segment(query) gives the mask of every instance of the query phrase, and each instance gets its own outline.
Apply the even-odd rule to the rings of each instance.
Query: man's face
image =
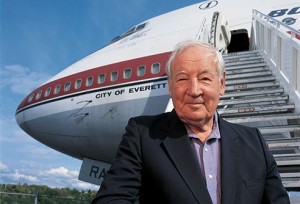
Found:
[[[220,78],[217,65],[214,61],[212,52],[206,48],[195,46],[188,48],[176,55],[173,61],[171,75],[169,79],[169,93],[172,99],[176,113],[182,121],[188,124],[194,124],[201,121],[210,121],[213,117],[219,101],[219,97],[225,93],[225,72]]]

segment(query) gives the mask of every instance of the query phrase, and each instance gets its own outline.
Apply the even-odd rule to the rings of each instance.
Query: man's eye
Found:
[[[188,79],[185,78],[181,78],[177,79],[178,83],[180,81],[184,81]]]
[[[205,77],[200,80],[207,81],[211,81],[211,79],[207,77]]]

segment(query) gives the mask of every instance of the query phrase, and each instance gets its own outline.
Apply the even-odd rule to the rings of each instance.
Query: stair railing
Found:
[[[279,79],[280,82],[285,89],[290,95],[290,101],[295,104],[295,111],[300,114],[300,32],[289,26],[269,16],[263,14],[257,10],[253,10],[252,22],[251,39],[251,48],[259,50],[274,73]]]

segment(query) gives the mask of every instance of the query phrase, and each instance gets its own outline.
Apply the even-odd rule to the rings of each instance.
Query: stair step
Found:
[[[276,161],[279,166],[282,165],[300,165],[300,153],[295,153],[297,154],[283,154],[273,155]]]
[[[252,89],[258,89],[262,87],[264,88],[279,87],[280,83],[276,81],[274,82],[264,82],[258,83],[244,84],[232,85],[226,86],[226,93],[232,91],[238,91]]]
[[[218,106],[231,105],[243,104],[254,103],[267,102],[282,101],[286,101],[288,100],[288,96],[287,95],[283,95],[281,96],[270,96],[258,98],[256,97],[257,98],[242,99],[238,99],[230,100],[232,99],[226,100],[220,100]]]
[[[230,70],[226,71],[226,76],[231,75],[237,74],[248,73],[260,72],[269,71],[269,68],[267,67],[255,67],[257,68],[245,69],[238,69]]]
[[[283,148],[298,147],[299,149],[300,145],[300,138],[290,138],[288,139],[277,139],[267,140],[268,146],[270,149],[275,148]]]
[[[245,79],[230,79],[226,81],[226,85],[245,84],[252,83],[264,82],[271,81],[275,81],[276,79],[276,77],[272,75],[271,76],[261,77]]]
[[[263,60],[259,59],[255,59],[257,60],[248,61],[236,62],[232,62],[230,63],[228,62],[224,64],[229,67],[236,66],[243,66],[252,65],[256,64],[254,65],[262,64],[263,62]]]
[[[276,104],[272,105],[263,105],[255,106],[241,107],[233,108],[219,109],[218,112],[221,115],[225,117],[228,117],[233,115],[237,116],[242,115],[250,115],[267,114],[285,112],[290,112],[295,109],[293,108],[295,107],[294,104]]]
[[[260,55],[258,51],[256,50],[252,50],[254,51],[246,51],[238,52],[223,54],[223,58],[225,59],[233,57],[247,56]]]
[[[236,79],[249,78],[247,79],[252,78],[253,78],[265,76],[269,76],[273,74],[272,73],[271,71],[265,71],[263,72],[246,73],[238,74],[230,75],[226,76],[226,78],[227,80]]]
[[[226,94],[222,96],[221,95],[220,100],[223,100],[227,98],[234,98],[247,96],[262,95],[265,97],[268,94],[281,94],[285,91],[284,90],[283,88],[277,88],[273,89],[264,89],[258,90],[244,91],[240,91],[236,92],[224,93]],[[247,100],[246,98],[245,100]]]
[[[249,60],[252,64],[253,61],[257,61],[262,62],[263,60],[263,58],[261,56],[257,55],[252,55],[250,56],[245,56],[233,57],[229,57],[225,59],[224,60],[225,64],[229,63],[242,62],[249,62]]]
[[[259,127],[260,132],[263,134],[271,134],[278,133],[293,132],[300,131],[300,125],[282,125],[278,126],[263,127]]]
[[[295,120],[300,119],[300,114],[290,113],[286,113],[282,114],[269,115],[255,116],[244,116],[237,118],[235,117],[231,118],[229,117],[224,119],[230,122],[237,123],[257,122],[271,121],[274,120]]]
[[[261,63],[249,64],[240,65],[232,64],[228,65],[230,64],[225,64],[225,70],[228,71],[226,70],[242,69],[246,69],[258,67],[264,67],[268,65],[264,62]]]
[[[300,188],[300,137],[289,138],[292,136],[297,136],[300,131],[300,113],[293,113],[295,106],[294,104],[287,104],[289,97],[280,86],[279,82],[275,78],[258,50],[248,51],[225,54],[223,55],[226,71],[226,88],[225,95],[221,97],[218,106],[218,113],[226,120],[235,123],[245,123],[245,125],[254,126],[258,128],[264,136],[271,151],[278,165],[278,169],[285,187],[292,190]],[[298,132],[295,134],[287,134],[291,132]],[[274,125],[276,124],[288,124],[286,125]],[[219,108],[224,106],[229,108]]]
[[[280,174],[282,181],[283,184],[285,188],[299,188],[300,184],[300,173],[280,173]],[[300,198],[298,197],[296,197],[292,198],[294,197],[290,198],[291,199],[291,203],[300,203]]]

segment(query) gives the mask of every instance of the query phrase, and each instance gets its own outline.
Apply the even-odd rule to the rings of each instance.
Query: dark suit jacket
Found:
[[[186,129],[184,125],[179,119],[174,110],[173,112],[154,116],[143,116],[130,119],[118,151],[116,160],[114,161],[110,170],[108,171],[96,198],[92,203],[133,203],[136,198],[139,198],[141,204],[147,203],[156,204],[160,203],[167,204],[191,204],[196,203],[207,204],[212,203],[205,182],[188,138]],[[221,136],[221,150],[222,204],[242,204],[271,203],[282,204],[289,203],[289,198],[283,186],[279,175],[277,171],[277,166],[274,159],[268,150],[267,146],[261,135],[257,129],[229,123],[219,117],[219,125]]]

